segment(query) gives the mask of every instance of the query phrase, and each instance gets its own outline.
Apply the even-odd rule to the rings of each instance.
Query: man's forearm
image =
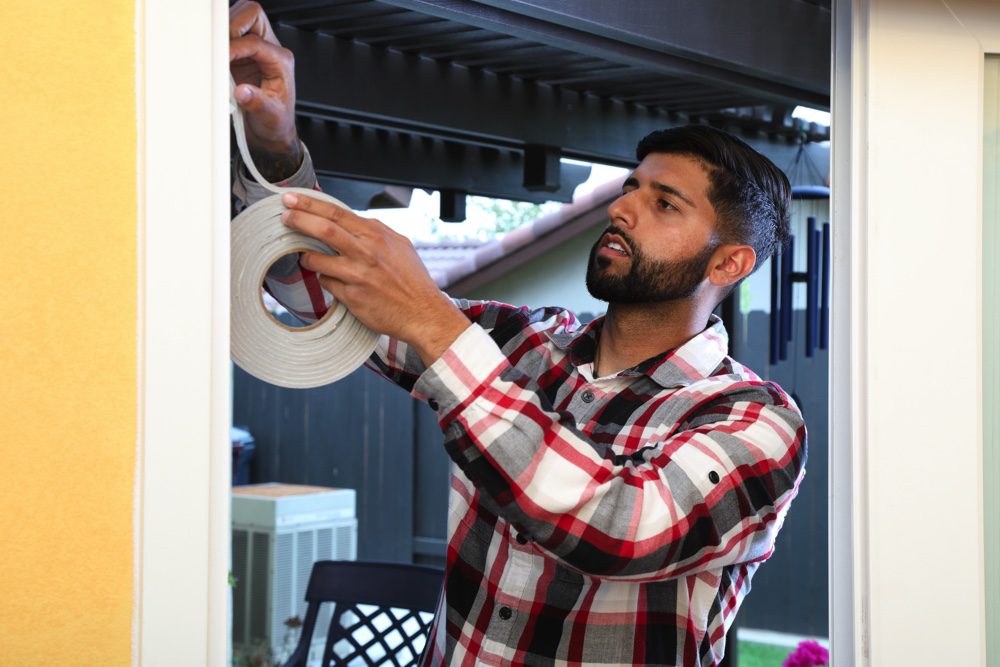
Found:
[[[285,150],[273,152],[261,150],[251,150],[251,156],[257,169],[266,180],[272,184],[288,179],[298,171],[302,164],[304,154],[300,143],[296,138]]]
[[[289,173],[295,160],[290,151],[276,153],[271,160],[258,158],[258,155],[264,155],[263,151],[252,151],[254,162],[258,169],[266,168],[264,162],[269,162],[274,166],[268,166],[263,174],[271,184],[283,187],[295,187],[319,190],[317,181],[307,147],[297,140],[298,165]],[[237,158],[234,175],[233,193],[240,203],[237,207],[237,211],[273,194],[271,190],[266,189],[255,181],[242,159]]]

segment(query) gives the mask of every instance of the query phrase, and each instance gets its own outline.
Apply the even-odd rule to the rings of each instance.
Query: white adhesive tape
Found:
[[[264,278],[269,267],[284,255],[304,250],[333,253],[329,247],[317,240],[294,231],[281,222],[280,217],[285,208],[279,194],[286,192],[297,192],[347,208],[342,202],[322,192],[299,188],[282,188],[273,185],[263,178],[253,164],[246,142],[242,113],[234,99],[235,83],[231,78],[230,101],[236,138],[243,161],[256,181],[276,194],[259,201],[242,211],[231,223],[231,354],[234,361],[247,372],[269,383],[288,388],[311,388],[331,383],[351,373],[366,361],[376,346],[378,334],[359,322],[344,305],[335,301],[320,321],[307,327],[295,328],[279,323],[265,310],[261,295]]]

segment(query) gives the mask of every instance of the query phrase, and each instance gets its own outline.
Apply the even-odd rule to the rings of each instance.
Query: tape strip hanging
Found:
[[[264,308],[261,292],[268,268],[282,256],[301,251],[335,252],[322,242],[294,231],[281,222],[280,217],[285,208],[279,196],[286,192],[295,192],[326,201],[347,209],[345,204],[322,192],[301,188],[282,188],[269,183],[259,172],[253,162],[247,145],[243,113],[235,102],[235,82],[230,76],[230,108],[239,152],[250,174],[263,187],[275,193],[249,206],[231,222],[231,356],[240,367],[261,380],[286,388],[311,388],[331,383],[351,373],[364,363],[375,349],[378,335],[355,318],[344,305],[335,301],[320,321],[308,327],[293,328],[278,322]]]

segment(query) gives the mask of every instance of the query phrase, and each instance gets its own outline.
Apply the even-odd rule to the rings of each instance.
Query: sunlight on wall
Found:
[[[3,131],[0,177],[5,193],[4,221],[0,228],[0,247],[6,290],[0,304],[3,333],[0,339],[0,447],[0,488],[2,563],[0,567],[0,661],[4,664],[129,665],[133,593],[133,496],[136,430],[137,239],[134,3],[130,1],[6,0],[0,4],[0,79],[5,83],[0,118]]]

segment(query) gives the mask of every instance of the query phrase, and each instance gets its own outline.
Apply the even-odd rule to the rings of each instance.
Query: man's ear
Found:
[[[732,285],[751,273],[756,265],[756,254],[752,247],[746,245],[726,244],[719,247],[713,256],[708,276],[710,283],[716,286],[724,287]]]

